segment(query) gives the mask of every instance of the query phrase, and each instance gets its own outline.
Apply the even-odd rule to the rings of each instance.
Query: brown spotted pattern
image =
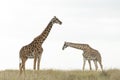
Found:
[[[102,70],[103,71],[102,61],[100,53],[96,50],[92,48],[87,44],[81,44],[77,43],[65,42],[62,49],[64,50],[64,49],[68,47],[72,47],[78,49],[83,50],[83,71],[85,67],[85,64],[87,59],[90,67],[90,70],[92,70],[91,65],[91,61],[92,59],[95,65],[96,71],[98,68],[97,61],[99,63]]]
[[[45,40],[50,32],[51,29],[53,25],[53,24],[57,23],[55,24],[62,24],[62,23],[58,18],[54,16],[51,20],[48,25],[40,35],[35,38],[34,39],[30,44],[26,45],[21,48],[19,53],[20,63],[19,62],[20,74],[21,74],[23,70],[25,73],[25,63],[28,58],[34,59],[34,64],[33,67],[35,71],[36,69],[36,61],[37,63],[37,70],[39,70],[40,63],[41,57],[43,50],[42,45]]]

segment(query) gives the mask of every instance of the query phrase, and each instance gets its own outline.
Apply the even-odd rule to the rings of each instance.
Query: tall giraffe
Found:
[[[21,75],[22,71],[26,72],[25,71],[25,63],[28,58],[34,59],[34,64],[33,67],[35,71],[36,69],[36,61],[38,61],[37,64],[37,70],[39,70],[40,63],[41,57],[43,50],[42,45],[45,40],[50,32],[51,29],[53,25],[53,24],[57,23],[55,24],[60,24],[61,26],[62,23],[55,15],[51,20],[47,26],[41,34],[35,38],[34,39],[30,44],[24,46],[20,49],[19,56],[19,57],[21,61],[19,64],[20,72]]]
[[[64,50],[65,48],[69,47],[73,47],[74,48],[83,50],[83,72],[84,70],[86,61],[87,59],[90,67],[90,70],[92,70],[91,66],[91,62],[90,62],[92,59],[95,65],[96,71],[98,68],[97,61],[99,63],[102,70],[103,71],[102,61],[100,53],[96,50],[92,48],[87,44],[73,43],[69,42],[65,42],[62,49]]]

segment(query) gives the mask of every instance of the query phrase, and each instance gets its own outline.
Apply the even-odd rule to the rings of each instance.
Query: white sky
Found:
[[[41,33],[47,25],[53,16],[57,16],[63,23],[62,25],[55,24],[52,29],[50,33],[50,34],[46,40],[43,45],[44,50],[41,61],[41,69],[66,69],[64,70],[73,69],[82,69],[83,59],[81,50],[74,49],[72,48],[68,48],[63,51],[62,52],[62,47],[65,41],[90,44],[90,46],[98,50],[101,54],[104,68],[106,69],[115,68],[120,68],[120,57],[119,59],[120,53],[120,4],[120,0],[1,0],[0,3],[0,53],[1,51],[0,60],[0,69],[18,69],[19,59],[19,51],[21,47],[25,45],[30,43],[33,39]],[[26,69],[32,69],[33,67],[33,59],[27,61],[26,65]],[[88,68],[88,62],[85,67]],[[92,65],[93,67],[94,69],[94,65]]]

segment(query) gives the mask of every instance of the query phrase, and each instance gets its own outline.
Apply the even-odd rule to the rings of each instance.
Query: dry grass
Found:
[[[28,70],[26,71],[26,75],[23,75],[23,73],[20,77],[19,75],[19,71],[17,70],[10,70],[0,71],[0,80],[120,80],[120,70],[114,69],[112,70],[107,70],[103,72],[99,71],[84,71],[84,72],[79,70],[69,71],[53,70],[44,70],[36,71]]]

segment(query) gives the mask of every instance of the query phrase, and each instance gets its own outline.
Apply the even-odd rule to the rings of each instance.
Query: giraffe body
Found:
[[[36,61],[37,63],[37,70],[39,70],[40,63],[41,57],[43,50],[42,45],[45,40],[50,32],[51,28],[52,28],[53,24],[57,23],[58,24],[62,24],[62,23],[59,19],[54,16],[54,18],[52,18],[48,25],[40,35],[35,38],[34,39],[30,44],[26,45],[21,48],[19,53],[19,57],[21,61],[19,64],[20,72],[21,75],[22,71],[26,72],[25,71],[25,63],[28,58],[30,59],[34,59],[34,63],[33,67],[35,71],[36,69]]]
[[[72,47],[78,49],[83,50],[83,55],[82,53],[83,57],[83,71],[85,66],[86,61],[87,59],[90,67],[90,70],[92,70],[91,66],[91,62],[90,62],[92,59],[95,65],[97,71],[98,68],[97,61],[100,65],[103,72],[102,60],[101,62],[102,59],[100,53],[96,50],[92,48],[87,44],[81,44],[77,43],[65,42],[62,49],[64,50],[64,49],[68,47]]]

